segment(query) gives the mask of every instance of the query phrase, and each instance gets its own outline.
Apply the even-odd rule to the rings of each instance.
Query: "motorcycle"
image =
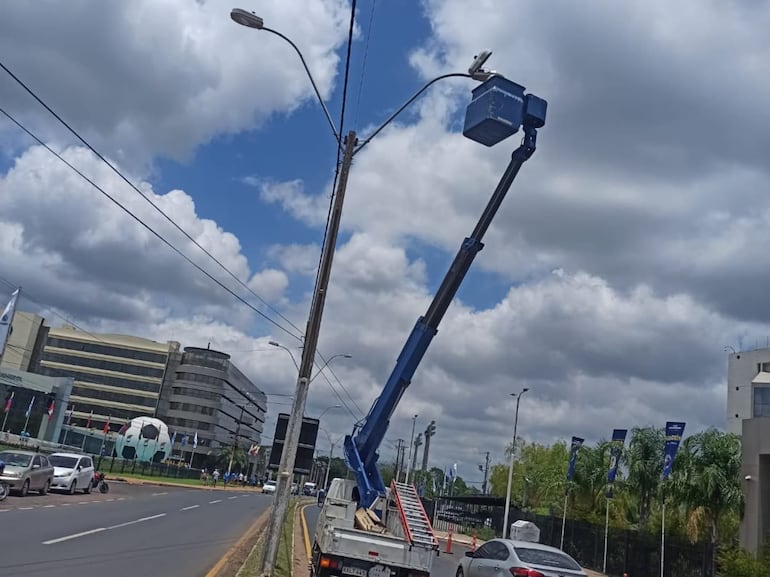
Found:
[[[109,492],[109,486],[105,479],[105,473],[95,472],[92,488],[97,488],[103,494]]]

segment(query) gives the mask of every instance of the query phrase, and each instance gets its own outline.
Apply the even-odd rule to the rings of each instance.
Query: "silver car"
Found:
[[[0,460],[5,463],[4,471],[0,479],[9,485],[11,490],[20,492],[21,496],[26,496],[30,490],[36,490],[42,495],[46,494],[50,488],[54,473],[54,468],[49,462],[46,456],[34,452],[18,450],[7,450],[0,452]]]
[[[503,539],[492,539],[473,552],[467,552],[457,570],[456,577],[588,577],[576,561],[559,549],[538,543]]]

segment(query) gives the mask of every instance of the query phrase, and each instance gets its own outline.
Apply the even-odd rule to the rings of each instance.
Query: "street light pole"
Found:
[[[522,395],[528,391],[528,388],[523,388],[519,394],[511,393],[511,396],[517,397],[514,424],[513,441],[508,476],[504,516],[502,537],[505,538],[508,534],[508,525],[511,494],[512,477],[515,454],[515,449],[517,434],[517,426],[518,422],[519,406]]]
[[[407,467],[405,481],[408,485],[411,472],[412,453],[414,449],[415,432],[416,422],[419,415],[415,414],[413,418],[413,423],[410,441],[409,451],[407,459]]]
[[[280,535],[288,506],[291,482],[309,385],[311,380],[323,312],[337,239],[348,178],[354,155],[359,152],[378,134],[415,100],[432,85],[442,79],[454,77],[464,77],[482,81],[487,79],[491,73],[481,70],[481,66],[492,52],[485,51],[482,59],[477,58],[467,74],[459,73],[444,74],[428,82],[359,145],[355,131],[350,131],[344,139],[337,132],[328,110],[300,50],[287,36],[264,26],[264,20],[252,12],[236,8],[230,12],[231,19],[240,25],[272,33],[290,44],[300,58],[320,104],[335,137],[337,148],[344,148],[336,189],[330,214],[305,334],[301,360],[299,368],[294,401],[287,428],[285,442],[279,467],[273,508],[267,527],[267,542],[260,569],[261,574],[265,577],[271,577],[276,562]]]

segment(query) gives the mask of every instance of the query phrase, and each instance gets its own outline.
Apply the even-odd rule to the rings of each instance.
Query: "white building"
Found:
[[[726,427],[728,432],[742,435],[742,420],[758,417],[770,417],[770,347],[751,351],[743,351],[730,354],[728,358],[728,376],[727,413]]]

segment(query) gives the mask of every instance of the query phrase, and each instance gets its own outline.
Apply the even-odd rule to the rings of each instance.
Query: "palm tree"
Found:
[[[581,509],[590,517],[601,516],[604,509],[604,497],[607,485],[607,475],[609,464],[609,458],[608,454],[609,442],[602,440],[594,447],[583,445],[578,453],[573,482],[576,490],[574,492],[576,504]]]
[[[703,531],[707,531],[714,552],[719,539],[719,528],[721,520],[730,512],[739,512],[742,501],[742,493],[740,480],[741,466],[740,438],[736,435],[721,432],[715,429],[709,429],[687,438],[682,444],[671,479],[672,494],[684,505],[686,512],[688,537],[694,542]]]
[[[245,449],[231,445],[221,449],[219,456],[218,463],[225,468],[229,465],[230,460],[232,455],[233,470],[245,470],[248,464],[248,458]]]
[[[636,497],[637,503],[638,525],[644,527],[647,523],[650,516],[653,501],[658,492],[662,471],[665,436],[663,428],[645,427],[643,428],[634,428],[631,433],[631,439],[625,457],[628,468],[628,473],[625,485]]]

